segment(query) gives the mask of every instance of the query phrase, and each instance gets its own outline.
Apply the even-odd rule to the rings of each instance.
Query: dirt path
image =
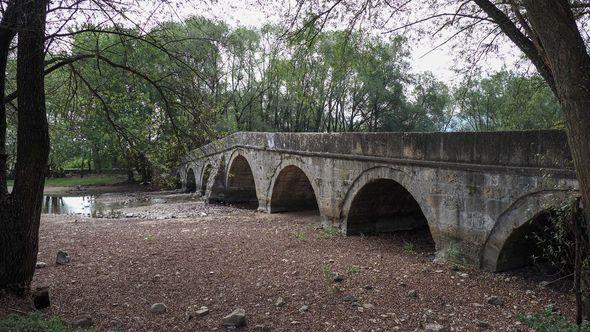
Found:
[[[34,284],[50,286],[52,306],[44,312],[48,315],[58,315],[68,322],[83,314],[90,314],[98,331],[114,329],[141,331],[204,331],[223,330],[222,317],[237,308],[245,309],[248,322],[247,330],[254,330],[255,325],[263,325],[277,331],[420,331],[426,323],[436,322],[455,331],[471,331],[485,329],[496,331],[527,331],[516,319],[516,315],[542,311],[546,305],[552,304],[567,315],[572,315],[573,297],[539,287],[525,280],[463,268],[457,271],[449,265],[433,262],[430,253],[420,253],[424,248],[404,244],[420,242],[392,236],[366,237],[333,237],[317,228],[319,216],[307,214],[268,214],[194,202],[161,204],[129,209],[143,218],[95,219],[46,215],[42,217],[39,260],[49,264],[36,272]],[[208,306],[210,313],[204,317],[186,320],[187,307]],[[67,251],[72,258],[71,265],[57,266],[53,263],[57,250]],[[150,306],[159,301],[167,306],[166,313],[157,315],[150,312]],[[11,312],[6,308],[17,304],[4,303],[0,300],[0,317]],[[343,282],[334,283],[329,271],[339,272],[343,277]],[[504,304],[489,304],[487,298],[496,295]],[[285,300],[284,306],[274,305],[279,296]],[[190,217],[182,219],[183,211],[191,211]],[[156,217],[163,212],[168,218]]]

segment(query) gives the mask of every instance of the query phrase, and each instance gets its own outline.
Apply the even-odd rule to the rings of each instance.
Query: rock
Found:
[[[83,315],[76,317],[76,318],[73,324],[73,327],[77,329],[87,329],[91,327],[92,327],[93,323],[92,319],[90,315]]]
[[[348,294],[341,297],[342,302],[343,301],[348,302],[354,302],[358,300],[352,295]]]
[[[223,325],[226,326],[240,327],[246,325],[246,314],[244,309],[236,309],[231,313],[223,318]]]
[[[71,261],[71,259],[69,255],[65,252],[60,250],[61,251],[58,251],[56,259],[56,264],[61,265],[65,265],[70,263]]]
[[[285,300],[281,297],[279,297],[275,302],[275,306],[280,307],[284,305],[285,304]]]
[[[254,331],[257,332],[269,332],[273,330],[269,327],[261,324],[254,326]]]
[[[204,306],[197,307],[196,305],[193,305],[188,307],[186,312],[185,314],[187,318],[187,320],[192,320],[190,319],[202,317],[210,313],[208,307]]]
[[[466,273],[462,273],[458,275],[462,278],[468,278],[469,276],[470,275]]]
[[[202,212],[201,212],[198,214],[202,217],[206,217],[208,215],[206,213]]]
[[[47,287],[39,287],[32,294],[34,306],[37,310],[48,308],[50,305],[49,288]]]
[[[418,293],[417,290],[412,290],[408,291],[408,296],[412,298],[416,298],[418,297]]]
[[[492,305],[495,305],[500,306],[504,304],[504,300],[501,298],[497,296],[491,296],[487,298],[487,302]]]
[[[40,262],[42,261],[36,263],[36,268],[39,269],[44,268],[48,265],[44,262]]]
[[[341,275],[337,272],[332,272],[332,275],[333,281],[339,283],[337,282],[342,282],[344,279],[342,275]]]
[[[364,303],[366,304],[362,304],[362,307],[366,309],[373,309],[375,306],[369,303]]]
[[[165,304],[161,303],[155,303],[150,307],[150,311],[155,314],[162,314],[166,312],[167,310],[167,308]]]
[[[430,323],[425,325],[424,330],[426,332],[440,332],[444,331],[444,326],[441,325],[437,323]]]
[[[126,215],[125,213],[125,218],[134,218],[135,216],[135,214],[133,213],[127,213]]]
[[[309,306],[308,305],[304,305],[299,308],[299,312],[303,313],[308,311],[309,310]]]
[[[490,324],[487,321],[479,320],[476,319],[474,322],[477,327],[484,329],[490,328]]]

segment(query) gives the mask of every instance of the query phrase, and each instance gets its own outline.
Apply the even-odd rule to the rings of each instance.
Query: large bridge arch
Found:
[[[525,235],[528,230],[530,224],[539,221],[549,209],[558,207],[565,203],[570,199],[574,197],[576,192],[571,190],[544,190],[528,194],[515,200],[497,219],[487,239],[484,244],[481,257],[481,268],[490,271],[499,271],[511,269],[519,266],[521,262],[528,258],[523,255],[528,255],[528,251],[513,245],[517,243],[515,241],[515,236]],[[506,250],[510,250],[510,254],[507,253]]]
[[[252,166],[253,165],[247,156],[240,150],[236,150],[231,156],[229,160],[225,182],[226,186],[225,201],[236,203],[251,203],[258,202],[257,193],[257,187],[256,180]]]
[[[318,186],[310,172],[304,163],[297,159],[290,158],[280,163],[275,172],[269,185],[267,197],[268,197],[268,210],[270,213],[291,211],[318,210],[321,212],[321,205],[318,198],[319,190]]]
[[[414,184],[411,177],[407,173],[391,167],[377,166],[364,171],[353,181],[344,198],[341,210],[340,219],[342,231],[348,235],[367,233],[381,233],[422,228],[427,228],[431,231],[433,218],[430,207],[424,198],[421,191]]]
[[[194,170],[194,167],[188,167],[186,172],[185,181],[185,191],[190,193],[198,191],[197,190],[197,183],[196,174]]]

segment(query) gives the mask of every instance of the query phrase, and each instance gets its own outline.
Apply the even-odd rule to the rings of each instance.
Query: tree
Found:
[[[33,275],[37,256],[38,235],[45,171],[49,150],[49,139],[45,107],[44,78],[44,51],[46,12],[46,2],[42,0],[32,1],[10,1],[6,7],[0,28],[0,64],[6,65],[12,38],[18,35],[17,52],[17,65],[18,139],[16,169],[16,179],[12,193],[8,194],[6,190],[6,183],[1,183],[0,202],[0,288],[19,292],[28,288]],[[1,71],[0,81],[6,81],[5,70]],[[0,172],[4,176],[6,171],[4,163],[2,162]],[[1,121],[5,122],[5,115],[0,113]],[[3,125],[0,134],[5,131],[5,125]],[[4,135],[1,143],[4,144]]]

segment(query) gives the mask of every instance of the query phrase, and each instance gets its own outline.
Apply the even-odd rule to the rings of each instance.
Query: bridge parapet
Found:
[[[565,132],[560,130],[532,130],[528,131],[484,132],[444,132],[422,133],[270,133],[238,132],[190,152],[193,160],[239,147],[282,152],[294,152],[323,155],[345,155],[350,158],[359,157],[368,157],[394,159],[413,161],[453,163],[510,167],[552,168],[556,169],[573,170],[573,163]]]

